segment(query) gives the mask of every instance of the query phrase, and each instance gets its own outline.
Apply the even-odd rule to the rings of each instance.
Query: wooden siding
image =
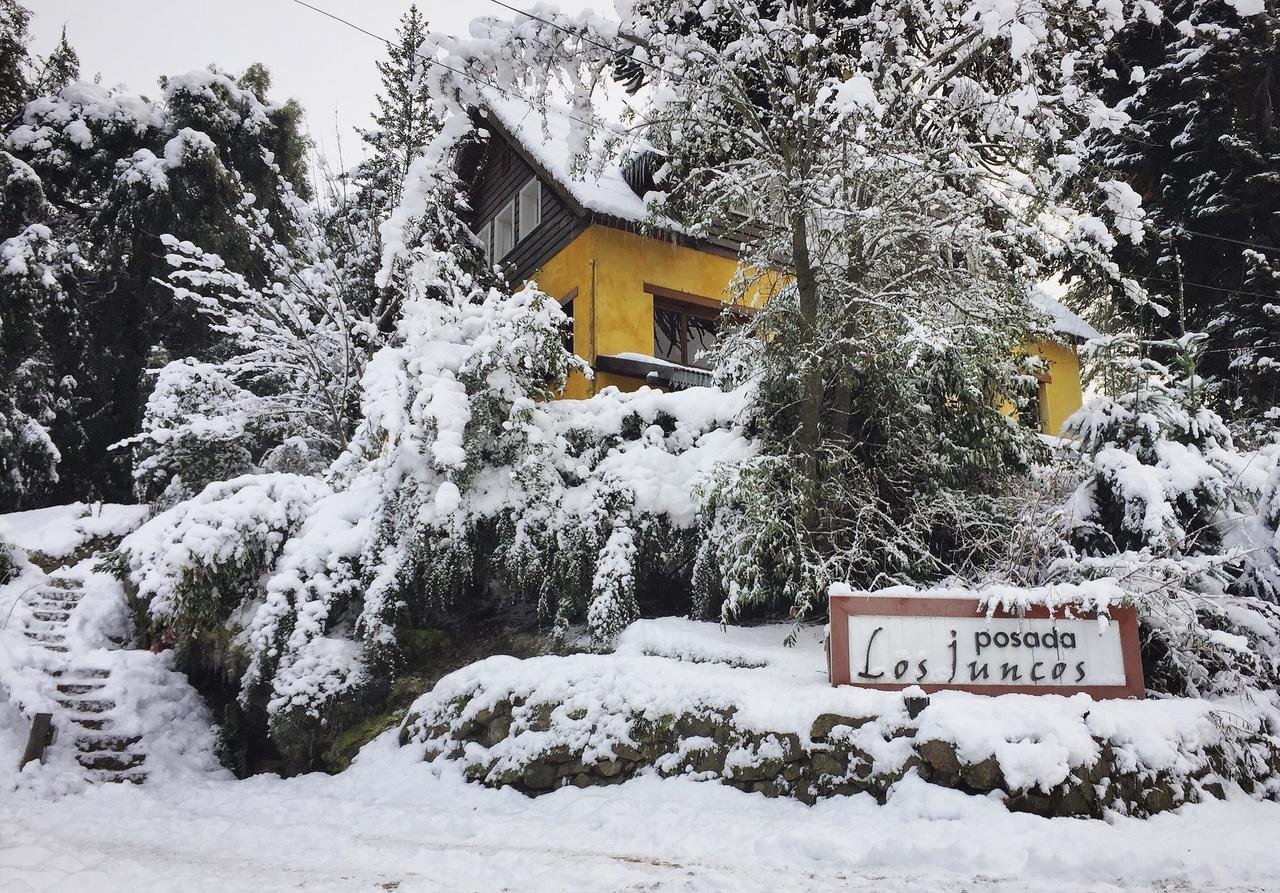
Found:
[[[462,176],[471,182],[471,203],[476,212],[473,228],[477,231],[496,216],[509,201],[516,200],[516,232],[519,232],[519,190],[531,179],[538,175],[525,159],[512,146],[505,137],[492,129],[476,172],[461,171]],[[555,187],[541,176],[542,183],[541,194],[541,221],[538,227],[524,239],[517,241],[512,251],[503,258],[495,258],[496,262],[502,263],[512,284],[521,282],[571,242],[587,225],[561,197]]]

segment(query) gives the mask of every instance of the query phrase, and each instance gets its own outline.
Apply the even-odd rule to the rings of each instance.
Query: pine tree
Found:
[[[1095,162],[1117,172],[1141,195],[1148,220],[1148,236],[1137,244],[1122,242],[1115,257],[1125,272],[1141,282],[1168,314],[1096,293],[1091,298],[1097,311],[1119,314],[1118,324],[1156,340],[1180,337],[1185,327],[1208,334],[1200,370],[1217,395],[1216,405],[1239,430],[1257,433],[1274,428],[1280,394],[1280,315],[1275,308],[1280,287],[1280,133],[1274,112],[1280,103],[1280,32],[1270,11],[1247,16],[1238,11],[1245,5],[1217,0],[1168,0],[1160,5],[1163,21],[1134,23],[1116,38],[1112,66],[1117,76],[1103,82],[1104,88],[1132,119],[1124,129],[1100,139]]]
[[[68,41],[65,26],[61,32],[59,41],[52,52],[44,58],[34,84],[34,93],[39,94],[52,94],[78,79],[80,75],[80,65],[78,55]]]
[[[0,0],[0,127],[16,119],[31,92],[28,26],[31,12],[15,0]]]
[[[403,183],[411,163],[439,129],[424,72],[425,64],[421,48],[428,34],[428,23],[414,4],[400,19],[395,40],[388,45],[388,58],[377,63],[383,87],[376,98],[378,108],[374,115],[375,127],[360,132],[371,154],[364,170],[370,187],[380,192],[376,203],[386,212],[399,203]]]
[[[77,82],[27,105],[22,120],[4,133],[5,146],[44,198],[34,218],[17,206],[30,189],[0,192],[0,244],[16,253],[39,243],[47,277],[31,284],[63,294],[78,328],[70,331],[47,325],[29,355],[46,359],[47,379],[57,383],[61,400],[78,402],[81,433],[48,428],[60,457],[58,488],[44,499],[127,498],[133,483],[125,454],[108,452],[111,445],[138,432],[148,383],[143,376],[159,348],[173,357],[199,356],[215,349],[218,338],[205,319],[176,302],[162,282],[170,271],[159,237],[164,234],[195,242],[246,276],[249,287],[262,285],[270,272],[255,247],[250,220],[260,214],[273,239],[288,247],[296,234],[298,199],[306,196],[305,146],[297,104],[268,101],[269,76],[261,66],[253,66],[238,80],[215,70],[197,71],[162,81],[163,95],[157,100]],[[58,51],[53,69],[59,79],[71,70],[71,57]],[[23,387],[13,378],[0,385],[14,399],[26,399]],[[0,504],[26,496],[0,491]]]

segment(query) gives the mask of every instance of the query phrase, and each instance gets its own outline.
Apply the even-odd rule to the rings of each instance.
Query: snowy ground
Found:
[[[1193,806],[1146,821],[1045,820],[1006,812],[1001,805],[909,780],[883,808],[864,797],[830,800],[812,808],[708,784],[642,778],[614,788],[559,791],[532,801],[515,792],[486,790],[448,774],[440,776],[386,736],[368,747],[352,770],[339,776],[104,787],[50,802],[28,792],[0,797],[0,888],[7,890],[371,890],[524,891],[933,891],[1263,890],[1280,888],[1280,805],[1242,800]]]
[[[60,784],[53,765],[15,772],[22,730],[0,703],[0,893],[27,891],[269,890],[534,891],[962,891],[1280,891],[1280,804],[1257,802],[1233,791],[1228,801],[1194,805],[1147,820],[1043,820],[908,777],[882,807],[866,796],[830,799],[812,807],[708,783],[643,777],[613,788],[566,788],[536,799],[463,782],[456,763],[426,764],[420,747],[398,747],[391,732],[368,746],[343,775],[237,780],[209,766],[208,737],[187,734],[199,711],[185,711],[169,737],[184,746],[151,751],[156,770],[143,786]],[[817,639],[780,651],[773,633],[666,621],[634,627],[619,658],[643,668],[673,652],[702,659],[696,675],[735,673],[766,699],[843,697],[822,684]],[[67,641],[138,672],[121,673],[134,687],[161,685],[181,704],[181,681],[167,675],[162,657],[137,652],[107,653],[83,626],[109,617],[107,592],[90,589],[82,620]],[[21,519],[30,540],[78,539],[65,528],[76,518],[55,514]],[[0,647],[10,647],[7,674],[18,672],[11,637],[0,636]],[[792,706],[778,702],[768,718],[785,717]],[[749,668],[731,670],[724,658]]]

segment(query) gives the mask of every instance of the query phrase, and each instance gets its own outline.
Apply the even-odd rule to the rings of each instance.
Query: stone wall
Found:
[[[869,754],[866,732],[885,725],[876,717],[823,714],[816,717],[807,735],[743,729],[732,708],[702,709],[647,720],[642,714],[608,717],[612,726],[626,730],[612,739],[607,752],[574,743],[574,734],[556,735],[559,716],[565,725],[583,722],[585,711],[567,711],[558,703],[531,703],[516,696],[479,710],[466,710],[469,698],[454,699],[445,713],[429,717],[410,714],[401,729],[401,743],[425,744],[426,759],[462,760],[467,778],[492,787],[510,786],[532,796],[566,786],[614,785],[645,772],[717,782],[770,797],[788,796],[810,804],[827,797],[866,793],[883,803],[894,783],[913,771],[931,783],[984,796],[998,791],[1008,809],[1046,816],[1101,817],[1106,809],[1143,817],[1210,797],[1221,798],[1234,786],[1257,796],[1280,796],[1280,752],[1270,735],[1242,733],[1228,746],[1216,744],[1187,752],[1179,762],[1185,772],[1151,771],[1119,757],[1111,742],[1095,737],[1099,757],[1089,765],[1073,766],[1067,779],[1048,790],[1011,788],[994,755],[973,763],[963,760],[954,744],[941,740],[917,740],[916,724],[908,722],[875,735],[879,759]],[[883,751],[898,755],[886,762]]]

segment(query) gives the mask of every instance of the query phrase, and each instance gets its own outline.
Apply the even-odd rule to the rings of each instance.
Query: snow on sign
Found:
[[[985,694],[1021,693],[1042,694],[1086,693],[1099,698],[1143,697],[1144,689],[1134,609],[1111,605],[1106,618],[1084,610],[1051,611],[1042,605],[1031,604],[1014,613],[998,609],[989,617],[978,598],[881,596],[869,593],[831,594],[830,672],[832,684],[892,689],[918,685],[928,692],[953,689]]]

